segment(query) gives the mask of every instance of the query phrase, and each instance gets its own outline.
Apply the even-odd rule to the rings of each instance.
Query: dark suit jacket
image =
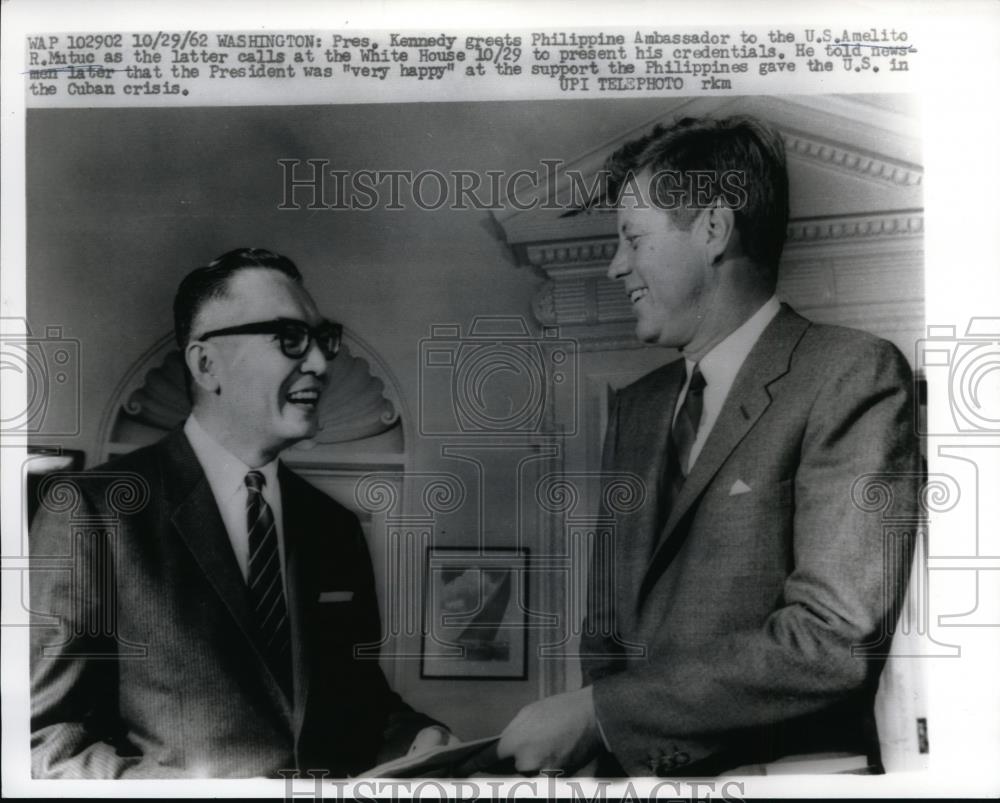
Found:
[[[248,594],[207,479],[184,434],[178,433],[55,487],[31,529],[31,602],[33,612],[59,617],[31,628],[32,756],[34,777],[241,777],[271,775],[282,769],[326,769],[333,775],[354,774],[405,750],[416,731],[434,722],[412,711],[388,686],[376,660],[354,659],[354,645],[380,641],[380,624],[370,558],[356,517],[287,469],[280,467],[288,603],[293,645],[294,700],[287,699],[262,656]],[[45,565],[72,565],[72,571],[47,569]]]
[[[683,359],[671,363],[621,390],[612,409],[605,444],[605,470],[633,472],[642,478],[650,496],[640,508],[614,514],[613,568],[597,556],[594,577],[611,570],[616,580],[609,594],[600,594],[593,583],[583,646],[585,682],[593,683],[596,712],[615,759],[631,775],[713,774],[738,765],[767,761],[790,754],[846,750],[879,759],[871,705],[909,571],[912,552],[912,529],[885,526],[890,517],[913,518],[921,468],[913,425],[911,372],[903,356],[888,342],[851,329],[814,325],[784,306],[749,354],[671,511],[659,511],[661,479],[667,458],[669,426],[685,373]],[[614,619],[616,634],[601,623]]]

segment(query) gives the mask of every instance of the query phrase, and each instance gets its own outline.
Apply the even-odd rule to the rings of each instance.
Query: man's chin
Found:
[[[314,437],[319,430],[318,413],[301,410],[293,409],[286,411],[284,429],[286,437],[293,441],[298,441]]]
[[[318,419],[313,417],[300,428],[300,439],[306,439],[314,437],[319,430]]]
[[[644,343],[653,345],[659,343],[659,331],[658,331],[646,326],[639,322],[636,327],[636,336],[639,341]]]

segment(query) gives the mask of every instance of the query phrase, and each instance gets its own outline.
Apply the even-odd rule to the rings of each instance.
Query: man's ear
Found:
[[[202,342],[190,342],[185,350],[185,361],[194,383],[204,391],[217,394],[220,389],[220,384],[214,352],[210,344]]]
[[[704,218],[705,232],[705,240],[710,263],[714,264],[718,262],[724,257],[732,242],[735,235],[735,215],[732,209],[723,205],[718,199],[714,205],[707,210]]]

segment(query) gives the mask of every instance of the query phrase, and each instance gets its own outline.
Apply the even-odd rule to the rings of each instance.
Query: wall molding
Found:
[[[789,158],[796,157],[868,180],[878,181],[892,186],[909,187],[922,185],[923,169],[919,166],[900,160],[867,152],[863,150],[830,141],[798,131],[782,129],[781,134]]]
[[[852,306],[880,314],[867,328],[875,329],[894,304],[907,319],[921,316],[923,293],[923,213],[919,210],[898,211],[790,221],[779,279],[779,294],[801,309],[830,309],[833,316],[864,322],[865,318],[836,311]],[[533,314],[540,324],[559,327],[561,335],[575,339],[581,351],[642,347],[634,341],[634,314],[619,282],[606,278],[607,269],[618,245],[613,236],[534,243],[523,247],[523,257],[546,279],[533,298]],[[871,304],[877,299],[883,305],[877,309]]]
[[[924,214],[922,210],[896,210],[896,211],[813,218],[793,219],[788,223],[786,249],[793,249],[803,244],[831,241],[835,242],[884,240],[898,238],[921,238],[924,230]],[[568,239],[552,239],[524,244],[518,250],[523,262],[535,268],[569,270],[574,267],[589,268],[599,264],[608,265],[615,254],[619,242],[613,233],[615,214],[614,210],[587,210],[580,215],[608,225],[599,228],[610,228],[612,233],[604,236],[581,236],[571,230],[564,231]],[[554,227],[544,233],[552,235],[560,230]]]
[[[624,144],[646,134],[657,124],[670,124],[681,117],[726,116],[733,114],[750,114],[769,121],[785,140],[789,162],[812,164],[899,192],[922,186],[924,170],[920,164],[921,144],[915,133],[917,126],[911,112],[885,108],[862,97],[847,95],[785,97],[767,96],[664,98],[662,112],[629,130],[623,131],[579,155],[566,161],[555,181],[542,183],[533,193],[518,192],[519,201],[535,206],[526,210],[519,204],[508,204],[493,215],[507,235],[508,243],[519,242],[546,215],[538,213],[556,208],[558,199],[568,197],[571,183],[567,173],[572,170],[587,178],[588,184],[602,167],[607,156]]]
[[[922,210],[901,210],[888,212],[793,220],[789,222],[786,244],[786,249],[800,244],[831,240],[836,241],[906,237],[921,237],[924,227],[924,215]]]

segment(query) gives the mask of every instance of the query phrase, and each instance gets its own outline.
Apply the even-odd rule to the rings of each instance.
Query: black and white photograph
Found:
[[[897,25],[696,21],[563,25],[505,22],[333,24],[329,14],[260,31],[243,23],[53,28],[19,8],[19,139],[4,142],[4,236],[20,227],[21,251],[6,243],[3,336],[4,405],[4,786],[21,795],[76,796],[85,781],[140,781],[150,794],[210,795],[189,781],[226,780],[234,792],[291,797],[322,779],[329,794],[451,794],[458,778],[488,799],[526,782],[534,796],[750,797],[770,794],[945,795],[949,768],[975,766],[995,748],[994,692],[973,692],[996,667],[996,552],[989,476],[996,477],[999,325],[995,276],[965,305],[948,307],[939,291],[962,277],[938,228],[963,200],[941,196],[940,99],[900,74],[923,59],[930,16]],[[950,793],[982,796],[997,775],[983,766]],[[996,236],[984,234],[981,270],[996,272]],[[970,138],[998,128],[992,102],[981,130],[954,120]],[[985,211],[972,203],[963,259]],[[374,785],[383,764],[410,786]],[[983,182],[996,180],[996,161],[984,153]]]

